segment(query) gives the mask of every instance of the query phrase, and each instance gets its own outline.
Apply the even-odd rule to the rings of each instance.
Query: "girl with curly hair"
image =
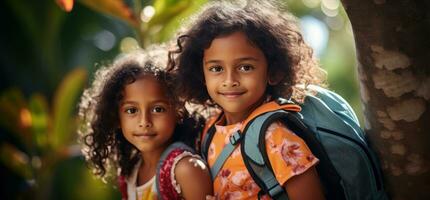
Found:
[[[322,85],[325,81],[325,73],[319,66],[310,47],[306,45],[293,16],[280,10],[272,4],[252,1],[243,6],[230,4],[226,2],[210,4],[196,17],[177,39],[178,49],[169,52],[170,62],[169,69],[178,74],[178,90],[184,100],[211,108],[219,108],[221,112],[208,121],[204,133],[211,127],[215,127],[215,131],[207,152],[206,158],[211,169],[218,167],[215,162],[226,144],[231,142],[237,132],[244,129],[248,121],[260,113],[274,107],[277,97],[289,98],[297,102],[303,102],[309,84]],[[305,142],[280,122],[274,122],[267,130],[265,140],[268,157],[281,190],[285,190],[291,200],[324,199],[322,188],[315,166],[319,162],[309,149]],[[227,158],[221,167],[213,177],[215,199],[246,199],[269,198],[267,194],[263,195],[245,166],[241,153],[241,148],[236,148]],[[295,105],[289,108],[296,111],[301,108]]]
[[[212,194],[212,186],[208,169],[199,156],[195,154],[191,147],[198,130],[202,128],[202,119],[195,114],[189,114],[172,89],[174,84],[171,75],[160,68],[165,66],[161,58],[162,50],[157,49],[147,52],[139,52],[127,54],[117,59],[111,66],[102,68],[97,71],[92,86],[84,91],[80,105],[80,116],[83,122],[80,131],[84,147],[83,152],[94,171],[95,174],[104,179],[113,176],[119,180],[119,186],[124,199],[140,200],[167,199],[203,199],[208,195]]]

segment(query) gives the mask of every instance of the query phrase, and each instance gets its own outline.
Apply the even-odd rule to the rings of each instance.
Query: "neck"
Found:
[[[229,125],[237,123],[245,120],[249,114],[253,111],[251,110],[250,110],[246,112],[237,113],[233,113],[225,111],[224,112],[226,123],[226,125]]]
[[[137,185],[141,185],[149,181],[156,173],[156,171],[157,165],[161,156],[161,155],[166,148],[166,145],[165,147],[159,148],[149,152],[141,152],[142,163],[139,168],[137,183]]]
[[[229,125],[244,121],[253,111],[265,102],[265,98],[263,96],[261,99],[256,102],[256,103],[249,107],[246,111],[233,113],[228,111],[224,110],[224,113],[226,121],[226,125]]]
[[[156,166],[159,160],[164,149],[163,150],[157,151],[145,152],[141,152],[141,157],[143,161],[143,165],[148,166]]]
[[[150,151],[140,151],[142,159],[143,160],[145,164],[152,165],[156,166],[161,156],[161,155],[168,146],[172,143],[172,139],[169,139],[169,140],[157,148],[155,148]]]

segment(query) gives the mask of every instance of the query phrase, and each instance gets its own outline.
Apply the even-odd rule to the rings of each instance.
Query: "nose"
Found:
[[[225,87],[236,87],[240,85],[239,81],[237,79],[237,74],[236,76],[235,72],[229,71],[227,71],[225,78],[222,83],[222,86]]]
[[[142,112],[139,122],[139,127],[143,128],[144,126],[144,128],[148,128],[152,127],[152,123],[151,118],[149,113]]]

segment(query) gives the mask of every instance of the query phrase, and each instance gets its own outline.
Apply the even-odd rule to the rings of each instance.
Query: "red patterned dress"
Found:
[[[127,177],[119,176],[119,187],[121,191],[123,200],[154,200],[158,199],[169,200],[179,200],[183,199],[181,195],[181,187],[176,181],[174,172],[177,164],[182,158],[191,157],[201,159],[191,148],[182,143],[176,142],[169,146],[162,155],[158,164],[156,176],[146,183],[140,186],[136,186],[137,180],[138,170],[142,161],[138,162],[130,176],[126,178]]]

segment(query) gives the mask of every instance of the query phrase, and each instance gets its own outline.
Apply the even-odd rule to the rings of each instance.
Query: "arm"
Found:
[[[269,159],[279,183],[281,183],[288,194],[290,200],[317,200],[324,199],[323,191],[318,174],[315,168],[318,159],[314,157],[312,153],[305,142],[280,122],[276,122],[271,124],[266,134],[272,134],[266,138],[266,152],[268,152]]]
[[[179,161],[175,168],[175,177],[177,181],[181,188],[181,192],[184,199],[189,200],[199,200],[206,199],[206,195],[213,195],[213,190],[212,183],[208,167],[205,164],[202,160],[188,156]]]
[[[320,181],[315,167],[311,167],[303,173],[299,175],[293,177],[289,180],[283,185],[288,194],[290,200],[321,200],[325,199],[323,193]]]

